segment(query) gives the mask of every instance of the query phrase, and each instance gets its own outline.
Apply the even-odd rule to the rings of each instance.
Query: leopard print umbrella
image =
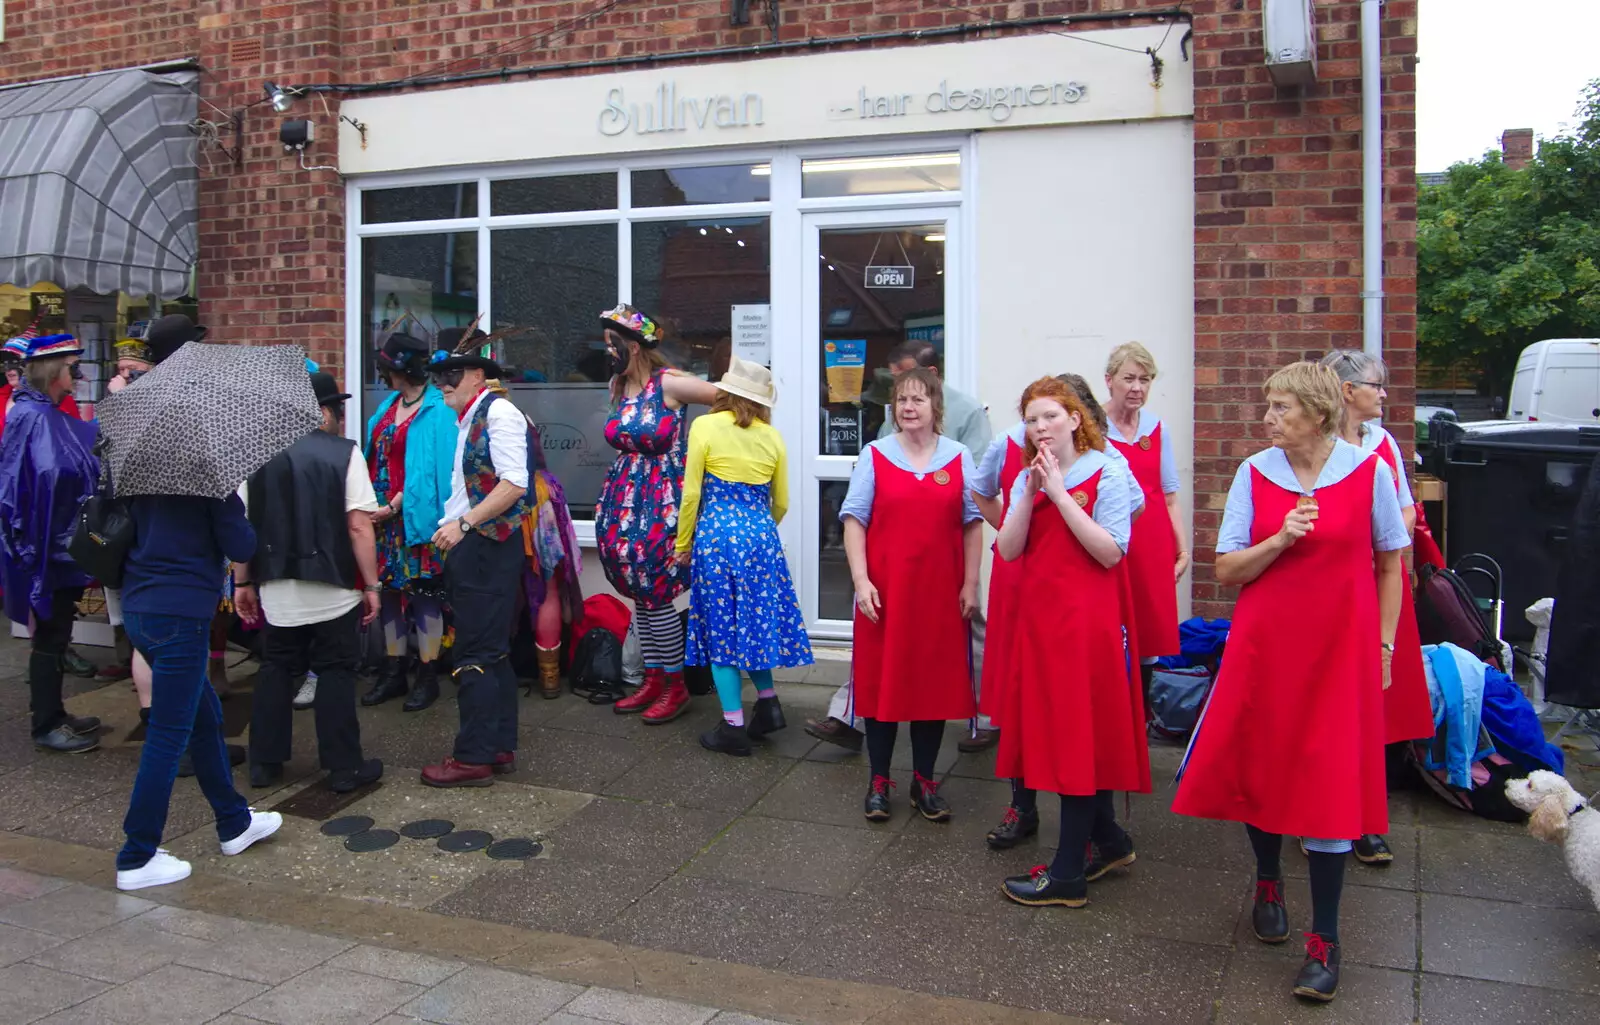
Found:
[[[300,347],[288,345],[257,347],[191,342],[116,394],[108,396],[97,405],[103,455],[108,462],[116,496],[177,495],[225,498],[275,455],[320,426],[321,416],[306,368],[306,354]]]

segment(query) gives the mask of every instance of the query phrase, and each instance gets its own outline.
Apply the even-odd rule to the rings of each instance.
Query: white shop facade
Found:
[[[884,420],[885,357],[899,343],[926,339],[940,351],[947,382],[986,403],[996,432],[1013,425],[1021,388],[1040,375],[1075,371],[1098,383],[1110,348],[1132,338],[1146,343],[1162,366],[1151,403],[1175,433],[1187,497],[1192,468],[1194,247],[1191,67],[1174,34],[1159,26],[793,56],[513,82],[345,100],[338,163],[347,178],[347,368],[362,409],[349,420],[354,434],[384,394],[371,358],[375,343],[403,317],[426,333],[474,321],[495,334],[514,398],[540,426],[548,465],[563,481],[590,557],[593,505],[613,455],[602,434],[609,408],[598,311],[627,300],[667,326],[669,356],[688,372],[714,376],[730,353],[770,365],[780,392],[773,420],[789,446],[791,511],[780,527],[810,631],[819,642],[848,642],[852,596],[836,513],[856,457]],[[597,558],[587,558],[582,578],[588,594],[607,588]],[[1162,59],[1156,86],[1148,48]]]

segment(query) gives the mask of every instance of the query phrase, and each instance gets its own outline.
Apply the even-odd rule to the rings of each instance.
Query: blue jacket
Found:
[[[28,388],[17,388],[0,445],[0,574],[3,578],[5,612],[15,623],[28,624],[30,613],[41,621],[50,619],[54,590],[84,586],[91,582],[65,551],[75,531],[78,509],[98,483],[99,461],[93,453],[97,428],[54,407],[45,396]]]
[[[1482,729],[1482,707],[1487,666],[1468,651],[1448,642],[1437,645],[1423,645],[1422,652],[1433,711],[1436,738],[1443,731],[1445,754],[1443,764],[1436,761],[1431,747],[1422,760],[1427,769],[1446,769],[1449,784],[1460,789],[1472,788],[1471,765],[1494,751]]]
[[[1560,774],[1564,772],[1564,755],[1560,747],[1547,742],[1543,728],[1529,700],[1509,677],[1491,666],[1485,668],[1485,681],[1482,706],[1482,724],[1491,736],[1499,753],[1526,771],[1544,769]]]
[[[121,599],[126,613],[151,615],[169,615],[209,621],[215,613],[222,594],[226,562],[249,562],[256,552],[256,536],[237,494],[224,500],[187,496],[138,496],[129,503],[136,530],[135,539],[127,555]]]
[[[458,425],[456,415],[445,403],[439,390],[430,383],[424,391],[420,407],[410,420],[406,436],[404,496],[401,509],[407,546],[429,544],[443,517],[444,506],[450,495]],[[363,455],[370,460],[377,426],[387,411],[399,399],[399,392],[393,392],[381,403],[366,425]]]

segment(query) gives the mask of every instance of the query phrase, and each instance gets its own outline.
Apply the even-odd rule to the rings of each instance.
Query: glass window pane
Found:
[[[856,455],[878,435],[886,420],[892,370],[889,357],[900,344],[916,341],[931,342],[942,362],[944,347],[944,225],[934,224],[880,229],[826,229],[820,232],[819,315],[822,374],[820,455]]]
[[[802,162],[802,197],[815,198],[881,194],[955,191],[960,189],[960,154],[952,152],[894,156],[807,160]]]
[[[589,518],[614,453],[605,440],[604,429],[609,410],[606,358],[597,314],[616,304],[618,253],[615,224],[496,230],[491,235],[492,322],[495,333],[505,332],[499,348],[512,398],[538,425],[548,467],[562,482],[574,517]]]
[[[362,241],[362,326],[361,405],[363,425],[390,389],[378,378],[373,354],[379,341],[409,313],[412,317],[400,330],[430,342],[439,328],[468,325],[477,314],[477,234],[472,232],[369,238]]]
[[[386,189],[369,189],[362,192],[362,221],[367,224],[477,217],[477,185],[476,181],[450,184]]]
[[[819,481],[819,530],[818,619],[850,620],[854,615],[854,589],[843,541],[843,528],[839,518],[840,509],[848,490],[848,481]]]
[[[617,205],[617,175],[612,172],[603,173],[502,180],[490,182],[492,215],[534,214],[591,210],[614,209]]]
[[[731,348],[733,306],[770,304],[770,262],[768,218],[750,218],[633,223],[633,303],[664,326],[667,340],[663,351],[675,365],[715,381],[726,368]]]
[[[663,169],[632,172],[631,189],[631,206],[647,207],[754,202],[769,201],[771,173],[770,164]]]

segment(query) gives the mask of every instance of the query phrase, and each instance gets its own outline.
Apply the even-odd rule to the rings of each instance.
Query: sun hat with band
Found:
[[[502,375],[502,369],[496,361],[479,353],[487,335],[474,327],[469,334],[467,328],[449,327],[440,330],[436,338],[439,348],[434,352],[426,369],[430,373],[435,374],[451,370],[475,368],[483,371],[489,379],[499,379]]]
[[[656,348],[662,342],[662,333],[659,325],[649,317],[628,304],[620,304],[612,309],[601,313],[599,317],[602,327],[612,330],[650,349]]]
[[[726,374],[713,385],[717,389],[746,399],[769,408],[774,406],[776,399],[776,391],[771,372],[767,367],[733,356]]]

